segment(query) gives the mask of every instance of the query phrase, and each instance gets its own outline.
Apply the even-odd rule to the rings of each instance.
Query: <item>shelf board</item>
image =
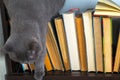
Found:
[[[98,73],[99,74],[94,73],[80,72],[64,72],[66,73],[62,72],[50,72],[46,75],[45,80],[96,80],[94,79],[99,80],[119,80],[120,78],[120,74],[112,74]]]
[[[22,74],[8,74],[5,76],[5,80],[35,80],[32,74],[24,74],[20,73]]]
[[[117,74],[111,74],[97,73],[99,74],[93,73],[79,72],[63,72],[55,71],[53,72],[54,71],[46,73],[46,77],[45,75],[44,80],[119,80],[120,78],[120,74],[116,73]],[[7,74],[6,76],[6,80],[20,80],[24,79],[25,80],[36,80],[33,78],[33,74]]]

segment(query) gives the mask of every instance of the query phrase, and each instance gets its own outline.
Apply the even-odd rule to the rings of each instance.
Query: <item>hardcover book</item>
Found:
[[[63,18],[65,29],[67,41],[68,49],[69,56],[70,62],[71,70],[80,70],[80,62],[78,49],[78,45],[76,44],[78,44],[77,39],[76,29],[75,20],[75,14],[72,12],[68,12],[63,14]]]

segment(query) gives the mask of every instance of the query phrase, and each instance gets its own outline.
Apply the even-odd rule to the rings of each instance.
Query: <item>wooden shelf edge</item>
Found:
[[[120,78],[120,74],[111,74],[97,73],[99,74],[94,73],[80,72],[64,72],[66,73],[62,72],[50,72],[46,74],[45,80],[119,80]]]
[[[34,75],[28,74],[6,74],[5,76],[5,80],[35,80],[33,76]]]
[[[97,74],[93,73],[88,73],[74,72],[50,72],[46,73],[46,76],[44,78],[44,80],[119,80],[120,78],[120,74],[105,74],[101,73]],[[33,76],[33,74],[8,74],[4,77],[6,77],[6,80],[35,80]]]

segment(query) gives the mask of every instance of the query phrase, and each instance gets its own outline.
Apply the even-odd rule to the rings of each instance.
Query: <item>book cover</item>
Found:
[[[29,63],[28,65],[31,72],[34,72],[35,68],[35,64],[33,63]]]
[[[102,22],[100,21],[102,21],[101,17],[97,17],[93,16],[93,22],[94,36],[94,40],[95,52],[95,56],[96,68],[96,72],[103,72],[103,48],[102,45],[103,47],[102,42],[102,24],[101,26]]]
[[[78,15],[75,17],[76,29],[77,37],[78,43],[79,53],[80,61],[81,71],[87,71],[87,62],[86,49],[85,37],[84,32],[84,27],[83,22],[82,15]]]
[[[54,70],[60,70],[64,71],[64,69],[62,61],[60,54],[59,48],[58,47],[57,42],[54,35],[51,23],[49,21],[48,26],[48,31],[46,41],[46,45],[50,58],[53,65]]]
[[[29,70],[28,64],[22,64],[22,68],[24,72],[30,71]]]
[[[91,11],[87,11],[83,13],[82,14],[83,19],[84,31],[85,35],[86,47],[87,61],[88,68],[88,72],[93,71],[95,71],[95,60],[94,47],[94,42],[93,38],[94,40],[93,35],[93,31],[92,18],[92,12]]]
[[[47,71],[49,71],[53,70],[53,69],[50,57],[47,51],[46,55],[44,65],[45,63],[45,67]]]
[[[65,70],[70,70],[70,63],[69,59],[68,50],[66,38],[64,26],[63,21],[61,17],[58,17],[54,19],[56,29],[58,37],[58,39],[60,46],[61,53],[63,61],[65,68]]]
[[[103,17],[103,47],[104,61],[104,72],[107,73],[112,72],[112,22],[110,17]]]
[[[70,62],[71,70],[80,70],[80,62],[78,50],[78,46],[77,43],[78,45],[77,40],[76,30],[75,19],[75,14],[72,12],[66,12],[68,13],[64,13],[63,16],[62,14],[63,18],[65,29],[67,41],[68,49]]]
[[[110,0],[99,0],[97,6],[96,4],[94,15],[99,15],[106,16],[110,16],[115,17],[116,16],[120,16],[120,6],[116,5],[115,3]]]

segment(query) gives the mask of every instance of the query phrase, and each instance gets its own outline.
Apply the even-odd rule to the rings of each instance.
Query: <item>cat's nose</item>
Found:
[[[29,59],[31,59],[36,58],[37,54],[35,50],[31,50],[33,51],[28,51],[27,55]]]

